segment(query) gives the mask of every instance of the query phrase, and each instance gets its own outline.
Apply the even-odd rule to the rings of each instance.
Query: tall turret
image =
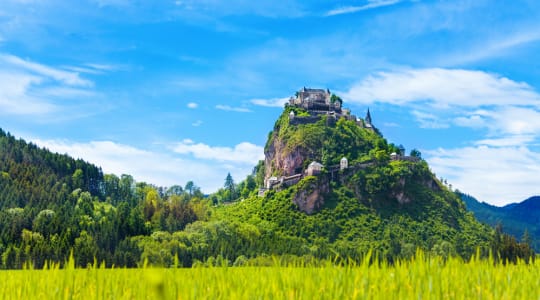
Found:
[[[371,125],[372,123],[372,119],[371,117],[369,108],[368,108],[365,120],[366,124],[367,124]]]

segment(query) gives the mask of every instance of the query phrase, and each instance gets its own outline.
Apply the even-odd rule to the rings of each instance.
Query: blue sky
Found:
[[[420,150],[434,172],[457,188],[487,202],[498,205],[522,200],[540,193],[540,5],[537,1],[429,1],[381,0],[347,1],[255,1],[233,0],[229,1],[41,0],[2,0],[0,11],[0,128],[57,152],[70,154],[100,165],[106,173],[131,174],[138,180],[168,186],[192,180],[207,193],[221,187],[228,171],[238,182],[244,178],[263,155],[263,146],[285,100],[301,87],[328,88],[341,96],[352,112],[363,116],[369,106],[375,124],[389,141]]]

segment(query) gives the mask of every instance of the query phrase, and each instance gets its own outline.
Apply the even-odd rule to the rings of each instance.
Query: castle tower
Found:
[[[368,108],[365,120],[366,124],[367,124],[371,125],[372,123],[372,119],[371,117],[369,108]]]

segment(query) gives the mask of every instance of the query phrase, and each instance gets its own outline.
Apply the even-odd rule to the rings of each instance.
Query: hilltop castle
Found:
[[[356,122],[360,127],[372,130],[377,132],[375,128],[372,124],[372,120],[369,107],[365,118],[361,119],[356,116],[351,114],[350,110],[342,108],[343,103],[341,98],[331,93],[329,89],[314,89],[303,87],[302,89],[296,92],[295,97],[291,97],[289,100],[288,105],[305,109],[309,112],[310,116],[304,116],[300,117],[291,112],[289,116],[291,124],[295,125],[302,124],[314,123],[318,121],[322,115],[327,115],[330,123],[342,117]]]
[[[341,113],[341,109],[342,101],[335,95],[333,99],[329,90],[317,89],[312,89],[303,87],[300,91],[296,92],[296,98],[290,97],[289,104],[294,106],[301,107],[309,111],[316,112],[334,112]]]

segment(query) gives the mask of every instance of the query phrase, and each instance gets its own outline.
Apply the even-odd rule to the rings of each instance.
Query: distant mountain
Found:
[[[484,202],[480,202],[472,196],[461,193],[457,193],[465,203],[468,209],[473,212],[478,220],[495,227],[500,222],[503,227],[503,231],[520,238],[523,236],[525,230],[528,230],[534,248],[538,253],[540,250],[540,196],[535,196],[527,199],[519,203],[514,203],[501,207],[491,205]]]

